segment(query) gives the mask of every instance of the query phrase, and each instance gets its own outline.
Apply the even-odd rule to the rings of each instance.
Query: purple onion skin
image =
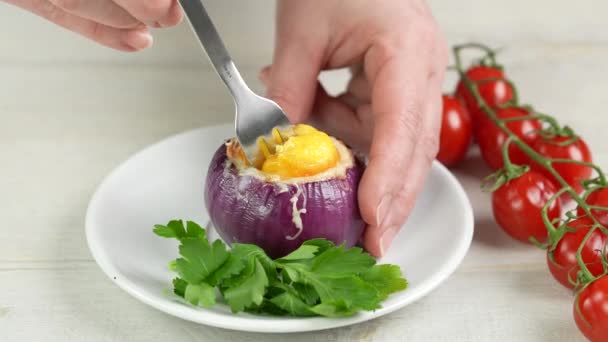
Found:
[[[278,258],[286,255],[296,249],[306,240],[317,238],[325,238],[337,244],[345,243],[346,247],[350,248],[358,242],[363,232],[365,224],[361,217],[358,206],[357,189],[365,166],[356,159],[354,166],[347,170],[345,177],[298,184],[300,190],[291,184],[284,184],[282,193],[281,187],[275,183],[262,180],[253,176],[240,175],[233,162],[225,171],[227,156],[226,147],[223,143],[215,154],[209,166],[204,192],[206,208],[210,216],[211,221],[222,239],[228,244],[239,243],[255,244],[263,249],[271,258]],[[292,221],[293,213],[293,205],[290,200],[299,192],[296,209],[302,209],[306,197],[306,212],[300,214],[302,222],[302,232],[294,239],[299,230]]]

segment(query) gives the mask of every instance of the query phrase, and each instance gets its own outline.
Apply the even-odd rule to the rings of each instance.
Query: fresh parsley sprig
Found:
[[[221,240],[209,241],[205,229],[191,221],[173,220],[164,225],[155,225],[154,233],[161,237],[177,239],[180,243],[179,248],[180,257],[170,262],[169,267],[179,275],[173,281],[174,293],[195,306],[212,307],[220,299],[229,305],[233,313],[245,311],[256,313],[275,315],[340,317],[352,315],[362,310],[371,311],[381,307],[380,303],[393,293],[407,289],[407,282],[402,276],[400,268],[395,265],[377,265],[375,259],[358,247],[346,248],[324,239],[307,240],[296,250],[286,256],[273,260],[259,247],[251,244],[233,244],[229,250]]]

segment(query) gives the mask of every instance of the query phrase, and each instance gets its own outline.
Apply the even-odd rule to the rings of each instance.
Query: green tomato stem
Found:
[[[508,83],[506,84],[511,88],[513,99],[509,101],[514,104],[518,104],[519,102],[519,94],[517,89],[514,83],[510,80],[505,78],[501,81]]]
[[[508,170],[512,169],[513,164],[510,160],[508,151],[510,145],[513,141],[514,140],[513,136],[509,136],[502,147],[502,155],[504,163],[504,167],[507,171]]]
[[[608,243],[605,243],[605,244],[602,251],[601,257],[603,268],[603,275],[604,275],[608,274]]]
[[[518,121],[529,120],[537,120],[541,121],[546,122],[550,125],[551,129],[556,131],[559,130],[559,125],[555,119],[545,114],[537,113],[539,112],[532,111],[533,114],[501,119],[502,120],[507,123]]]
[[[588,241],[592,235],[598,227],[598,226],[594,224],[584,238],[577,250],[576,257],[577,262],[581,270],[583,283],[586,284],[591,282],[595,280],[596,278],[590,271],[584,262],[582,255],[582,251]]]
[[[534,119],[538,119],[532,116],[528,116],[524,115],[525,116],[520,116],[508,118],[506,118],[500,119],[506,123],[509,123],[519,121]]]
[[[588,204],[581,198],[555,169],[552,164],[555,162],[567,162],[581,164],[576,161],[556,159],[549,159],[539,154],[512,132],[507,126],[507,121],[500,119],[480,95],[477,84],[468,77],[462,66],[462,60],[460,54],[463,49],[470,48],[474,48],[484,50],[488,56],[493,56],[496,52],[483,44],[471,43],[461,45],[455,46],[453,50],[455,58],[455,67],[465,85],[477,102],[478,107],[482,110],[491,121],[495,124],[509,137],[510,143],[514,143],[533,161],[545,169],[554,176],[555,180],[561,185],[561,189],[551,198],[554,202],[561,194],[568,193],[578,205],[594,222],[594,227],[590,232],[600,227],[605,231],[605,227],[592,215]],[[577,261],[585,280],[595,279],[583,261],[581,255],[582,249],[590,234],[587,235],[577,252]],[[549,200],[542,209],[543,222],[550,233],[555,233],[556,229],[550,221],[547,212],[552,200]],[[547,122],[555,129],[559,127],[556,120],[544,114],[534,114]],[[605,182],[604,174],[599,167],[589,163],[583,164],[591,167],[599,173],[600,181]],[[510,165],[507,149],[503,149],[503,157],[505,161],[505,166]],[[554,249],[559,240],[557,241],[550,241],[554,244],[549,248]],[[507,81],[513,89],[515,94],[515,88],[512,82]],[[496,59],[492,58],[494,65]]]
[[[562,188],[555,193],[544,205],[541,211],[542,218],[545,225],[550,234],[555,233],[556,229],[551,221],[548,216],[548,210],[553,203],[554,202],[563,194],[568,190],[564,188]]]
[[[540,113],[535,110],[534,109],[533,113],[529,117],[529,119],[538,119],[542,121],[547,122],[554,131],[556,131],[560,130],[560,128],[559,124],[556,119],[546,114]]]
[[[496,66],[496,59],[495,61],[496,50],[493,49],[484,44],[473,42],[468,42],[470,43],[466,43],[454,46],[454,51],[459,55],[460,50],[471,48],[473,48],[481,50],[485,52],[486,56],[481,59],[489,58],[493,66]]]
[[[600,177],[600,182],[605,183],[606,181],[605,175],[600,167],[592,163],[581,161],[568,159],[554,158],[550,160],[553,163],[565,163],[576,164],[588,167],[594,169],[598,174],[599,179]]]

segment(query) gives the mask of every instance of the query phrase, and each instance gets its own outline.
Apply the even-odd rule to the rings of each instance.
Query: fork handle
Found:
[[[218,74],[233,96],[237,103],[244,97],[252,93],[240,74],[237,69],[231,57],[217,31],[201,0],[179,0],[180,3],[194,31]]]

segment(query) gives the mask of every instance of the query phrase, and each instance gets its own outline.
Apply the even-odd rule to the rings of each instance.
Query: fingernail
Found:
[[[153,37],[147,30],[145,31],[137,30],[139,31],[132,31],[128,38],[129,40],[128,45],[135,49],[139,50],[147,48],[152,45],[153,41]]]
[[[399,226],[391,226],[386,229],[382,234],[380,238],[380,245],[381,251],[380,249],[381,257],[382,255],[383,257],[390,247],[393,241],[399,230]]]
[[[383,226],[383,222],[387,222],[386,219],[389,214],[392,204],[393,200],[393,196],[389,193],[390,194],[385,194],[378,205],[376,209],[376,226]]]

